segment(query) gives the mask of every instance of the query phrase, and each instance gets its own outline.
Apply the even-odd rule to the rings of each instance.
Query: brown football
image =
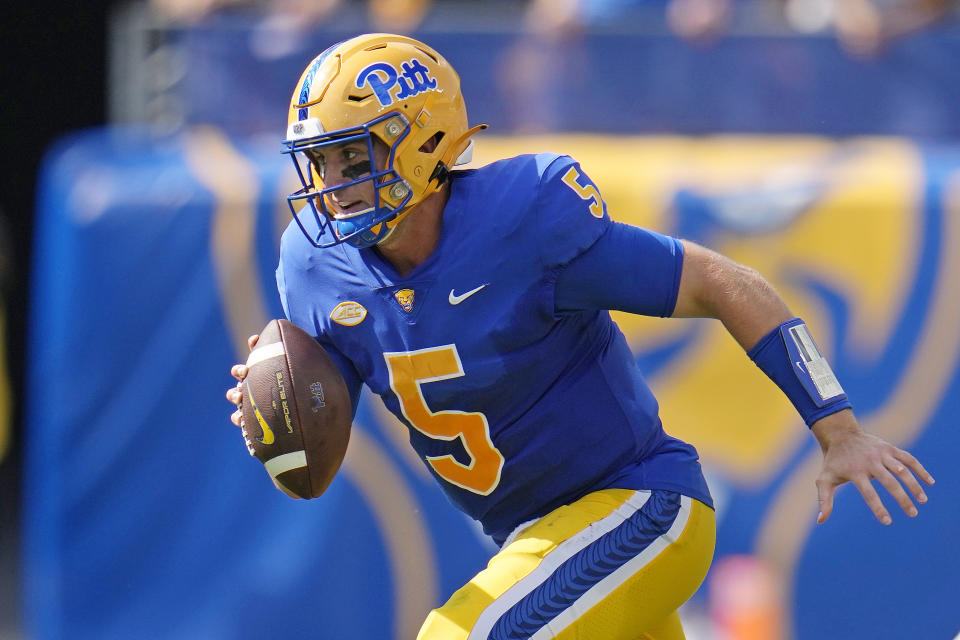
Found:
[[[347,448],[352,418],[351,401],[343,379],[331,358],[312,336],[284,319],[269,321],[247,361],[248,373],[243,385],[243,431],[248,450],[264,464],[268,473],[291,493],[306,499],[320,496],[327,488],[340,467]]]

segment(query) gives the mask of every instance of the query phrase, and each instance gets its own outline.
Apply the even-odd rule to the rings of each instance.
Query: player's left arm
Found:
[[[688,241],[683,241],[684,253],[679,287],[673,317],[706,317],[718,319],[761,368],[781,387],[808,422],[821,447],[824,457],[822,469],[816,481],[820,505],[818,522],[823,523],[831,514],[835,489],[846,482],[852,482],[880,522],[890,524],[891,518],[872,483],[875,478],[895,499],[908,515],[917,516],[917,509],[904,487],[921,503],[928,500],[916,477],[932,485],[934,480],[914,456],[861,429],[842,390],[831,397],[817,397],[818,386],[797,384],[797,370],[785,344],[790,341],[780,333],[802,325],[771,285],[754,269],[741,265],[717,253]]]

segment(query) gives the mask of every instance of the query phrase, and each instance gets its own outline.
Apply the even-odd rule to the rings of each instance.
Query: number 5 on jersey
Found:
[[[571,166],[562,178],[562,182],[568,186],[583,200],[590,200],[589,210],[592,215],[597,218],[602,218],[604,209],[603,202],[598,190],[595,186],[585,179],[586,184],[582,186],[577,179],[584,177],[575,166]]]
[[[448,441],[459,438],[470,459],[469,465],[462,464],[451,455],[429,456],[425,459],[441,478],[457,486],[481,495],[489,495],[499,484],[504,458],[492,443],[487,418],[483,413],[452,410],[434,412],[427,406],[421,390],[422,384],[464,376],[464,371],[455,344],[413,351],[384,353],[392,389],[399,400],[402,413],[413,427],[428,437]]]

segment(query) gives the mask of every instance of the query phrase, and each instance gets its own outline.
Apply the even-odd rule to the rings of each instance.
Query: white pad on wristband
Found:
[[[786,334],[786,345],[790,353],[795,359],[794,363],[797,369],[797,373],[802,382],[811,381],[813,386],[813,390],[806,384],[808,392],[815,391],[819,397],[819,401],[811,394],[813,400],[818,406],[822,406],[826,401],[844,394],[842,387],[825,358],[823,357],[812,338],[805,324],[797,324],[789,327],[784,327]]]

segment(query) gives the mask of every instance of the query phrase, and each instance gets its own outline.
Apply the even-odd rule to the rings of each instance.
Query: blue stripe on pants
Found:
[[[645,504],[622,523],[585,547],[562,564],[544,581],[503,614],[494,625],[488,637],[489,640],[526,640],[571,605],[582,595],[631,559],[645,550],[651,543],[670,529],[681,507],[681,495],[675,492],[654,490]]]

